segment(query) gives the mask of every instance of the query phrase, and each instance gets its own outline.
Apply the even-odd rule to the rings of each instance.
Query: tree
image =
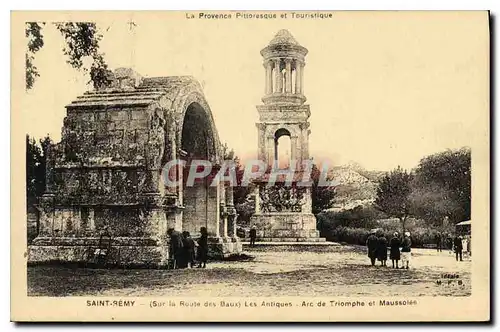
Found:
[[[412,192],[412,188],[411,184],[413,179],[413,175],[400,167],[399,167],[385,175],[379,183],[377,190],[377,196],[375,202],[375,206],[389,216],[395,217],[399,219],[402,225],[403,233],[405,232],[405,223],[411,212],[411,203],[410,196]]]
[[[458,150],[449,150],[431,155],[422,159],[415,171],[415,180],[413,184],[415,194],[413,197],[415,208],[417,215],[429,221],[434,222],[441,221],[446,216],[450,217],[455,223],[470,219],[471,197],[471,152],[469,148],[463,148]]]
[[[46,148],[47,144],[51,142],[49,137],[46,137],[42,140],[40,140],[41,147],[39,146],[34,138],[30,138],[29,135],[26,135],[26,176],[27,198],[27,202],[28,206],[32,206],[36,204],[37,200],[43,193],[45,189]]]
[[[34,84],[35,79],[40,76],[37,67],[33,64],[34,58],[34,54],[40,50],[44,45],[43,37],[41,33],[42,27],[46,23],[27,22],[26,24],[25,35],[28,40],[26,56],[26,88],[27,90],[32,88]]]
[[[311,189],[312,209],[312,213],[316,215],[326,209],[331,208],[333,204],[333,200],[335,196],[336,192],[335,193],[336,188],[332,186],[320,186],[319,181],[321,176],[321,172],[315,164],[313,164],[311,172],[311,176],[312,184]],[[328,181],[332,179],[327,179]]]
[[[248,186],[242,186],[242,182],[244,173],[244,168],[241,164],[240,160],[233,150],[228,147],[226,142],[222,147],[222,153],[225,161],[231,161],[235,163],[236,182],[237,186],[233,187],[233,201],[239,217],[238,219],[244,218],[242,220],[248,221],[251,214],[255,209],[253,201],[249,199],[250,194],[250,190]]]
[[[64,23],[56,23],[54,24],[65,40],[65,46],[62,51],[68,58],[67,63],[77,70],[83,70],[84,74],[89,74],[90,80],[96,88],[109,85],[111,81],[107,65],[104,60],[103,54],[99,52],[99,46],[102,36],[98,31],[96,24],[92,22],[66,22]],[[26,22],[25,35],[28,40],[26,56],[26,91],[33,88],[36,78],[40,76],[38,69],[34,64],[35,55],[44,45],[43,35],[42,32],[46,22]],[[84,58],[90,58],[92,62],[89,69],[84,66]]]
[[[410,200],[412,208],[412,214],[420,218],[437,227],[441,227],[444,218],[453,214],[459,207],[456,201],[450,198],[449,192],[441,187],[432,186],[419,187],[415,186],[410,196]]]

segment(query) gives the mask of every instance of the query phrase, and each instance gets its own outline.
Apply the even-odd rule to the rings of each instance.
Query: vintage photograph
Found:
[[[200,310],[249,307],[275,311],[323,305],[303,298],[326,298],[325,318],[333,311],[361,306],[394,307],[404,310],[427,310],[421,303],[463,301],[464,312],[475,306],[487,318],[489,297],[478,308],[474,297],[489,295],[489,12],[229,12],[25,13],[13,12],[12,25],[16,102],[12,134],[18,136],[17,163],[11,164],[20,181],[13,197],[20,217],[12,220],[20,255],[11,262],[19,271],[22,301],[81,299],[81,308],[134,306],[138,297],[160,298],[140,306]]]

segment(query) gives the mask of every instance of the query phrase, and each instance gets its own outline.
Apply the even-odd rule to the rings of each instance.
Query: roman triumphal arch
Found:
[[[188,230],[194,238],[199,234],[200,227],[206,227],[209,233],[211,256],[222,257],[241,251],[241,243],[236,235],[236,214],[233,202],[232,187],[219,181],[212,187],[206,180],[196,182],[194,186],[187,186],[185,175],[194,159],[208,160],[216,168],[222,161],[221,146],[210,108],[203,94],[200,84],[192,77],[166,77],[144,78],[130,69],[121,68],[114,71],[111,85],[84,94],[68,105],[60,142],[51,146],[48,152],[45,193],[40,199],[40,232],[29,249],[29,262],[52,261],[78,262],[87,260],[99,243],[102,233],[111,234],[110,261],[119,264],[144,264],[155,266],[166,264],[168,256],[168,241],[166,230],[171,227],[181,231]],[[183,160],[184,168],[174,168],[173,176],[179,185],[167,186],[162,176],[164,165],[173,160]]]

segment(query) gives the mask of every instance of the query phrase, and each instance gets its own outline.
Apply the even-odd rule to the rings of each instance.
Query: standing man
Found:
[[[366,244],[368,251],[368,256],[370,259],[372,267],[373,266],[374,266],[376,261],[377,255],[378,240],[375,234],[376,234],[376,230],[372,229],[370,234],[367,239]]]
[[[198,268],[206,268],[206,264],[208,259],[208,233],[206,227],[201,227],[200,230],[201,235],[198,241],[198,253],[197,251],[198,257],[198,261],[199,263]]]
[[[436,237],[436,244],[437,250],[438,252],[442,252],[442,236],[440,232],[437,232]]]
[[[169,228],[167,231],[168,236],[170,237],[169,252],[170,259],[172,262],[172,268],[176,269],[183,265],[183,246],[182,237],[180,233],[174,230],[174,228]]]
[[[454,245],[456,257],[457,262],[458,261],[460,257],[460,261],[464,260],[462,258],[463,247],[462,238],[461,236],[456,236],[454,240]]]
[[[257,238],[256,228],[255,226],[251,226],[253,227],[251,228],[249,236],[250,236],[250,246],[253,247],[255,246],[256,236]]]

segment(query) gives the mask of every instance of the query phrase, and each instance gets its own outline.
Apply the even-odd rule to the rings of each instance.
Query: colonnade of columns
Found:
[[[304,62],[295,59],[287,58],[273,58],[264,63],[265,70],[265,91],[266,95],[274,93],[286,93],[303,94],[303,76]]]

